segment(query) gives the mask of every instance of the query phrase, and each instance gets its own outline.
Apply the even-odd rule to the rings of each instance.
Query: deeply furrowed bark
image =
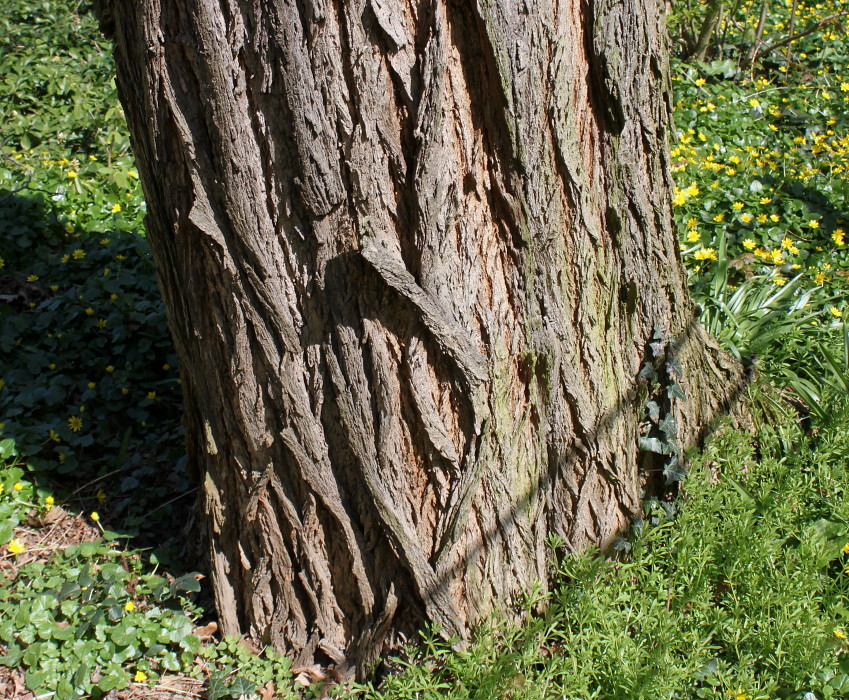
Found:
[[[611,541],[639,509],[640,463],[652,469],[653,457],[639,450],[644,389],[637,374],[653,360],[650,345],[657,326],[665,330],[662,352],[681,366],[686,400],[669,400],[683,445],[731,401],[743,378],[695,322],[672,223],[667,145],[671,111],[662,17],[654,0],[540,2],[429,0],[102,0],[98,9],[104,29],[114,35],[118,80],[149,208],[148,230],[181,366],[190,457],[201,481],[217,605],[225,634],[244,633],[291,653],[297,663],[324,662],[359,670],[428,620],[459,636],[493,609],[503,609],[546,575],[546,536],[556,533],[572,548]]]

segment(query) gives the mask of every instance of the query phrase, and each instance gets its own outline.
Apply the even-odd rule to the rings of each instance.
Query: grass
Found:
[[[384,664],[370,684],[335,684],[320,668],[296,669],[272,651],[218,635],[203,578],[181,567],[192,488],[183,471],[179,379],[142,227],[145,208],[111,74],[112,61],[85,3],[9,0],[0,11],[0,74],[6,95],[0,103],[0,641],[0,687],[63,698],[121,693],[138,697],[303,697],[523,699],[657,698],[814,699],[849,697],[849,499],[845,437],[849,424],[849,343],[843,323],[849,266],[845,237],[849,158],[849,52],[842,28],[831,23],[742,70],[760,7],[742,0],[728,9],[711,62],[673,65],[678,135],[671,154],[682,254],[706,326],[744,362],[754,362],[771,387],[753,388],[752,403],[765,411],[755,435],[725,430],[690,461],[688,476],[675,503],[650,501],[616,554],[570,554],[551,542],[556,584],[549,592],[528,591],[527,610],[541,610],[519,628],[492,619],[465,650],[431,632]],[[769,10],[765,43],[786,39],[793,7],[789,2]],[[833,1],[796,7],[796,27],[810,26],[845,6]]]

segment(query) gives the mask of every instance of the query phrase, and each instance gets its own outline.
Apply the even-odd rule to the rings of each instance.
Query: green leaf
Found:
[[[179,590],[190,592],[199,592],[201,589],[200,584],[196,577],[197,573],[189,573],[180,577],[175,580],[173,585]]]
[[[257,688],[257,684],[241,676],[236,676],[231,683],[229,689],[229,693],[232,698],[238,698],[244,696],[252,697],[255,693]]]
[[[677,482],[683,481],[688,474],[681,464],[679,458],[673,455],[665,466],[663,471],[665,479],[667,485]]]
[[[211,674],[207,682],[206,692],[208,700],[218,700],[229,695],[229,691],[226,684],[226,680],[227,673],[224,671],[218,671]]]
[[[678,383],[673,381],[668,385],[667,390],[667,394],[670,399],[676,399],[685,400],[686,396],[684,392],[682,387]]]
[[[0,459],[7,459],[10,457],[17,455],[17,451],[16,447],[15,440],[11,439],[4,439],[0,441]]]

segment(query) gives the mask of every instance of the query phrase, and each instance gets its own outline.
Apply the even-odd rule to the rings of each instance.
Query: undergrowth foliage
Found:
[[[680,490],[677,501],[649,501],[613,553],[570,554],[552,540],[556,585],[528,592],[528,623],[516,628],[494,618],[465,650],[433,631],[383,665],[372,684],[333,684],[321,668],[293,669],[285,658],[235,638],[217,638],[198,575],[174,568],[191,488],[183,472],[179,376],[142,227],[145,207],[114,85],[108,44],[99,37],[88,3],[7,0],[0,12],[0,435],[0,666],[23,669],[30,690],[63,698],[159,688],[164,677],[185,679],[210,698],[249,697],[473,698],[818,700],[849,697],[849,477],[844,442],[849,420],[849,338],[843,323],[849,266],[846,243],[849,154],[849,52],[843,27],[829,16],[845,11],[838,0],[812,5],[790,1],[771,7],[761,31],[759,6],[751,2],[674,5],[673,23],[684,31],[672,44],[692,48],[699,21],[719,6],[706,62],[673,63],[677,137],[671,154],[682,254],[705,327],[773,386],[753,391],[753,405],[766,411],[755,436],[725,430],[685,466],[672,417],[677,371],[663,350],[663,333],[646,367],[642,445]],[[74,542],[48,540],[59,512],[80,534]],[[823,26],[750,64],[757,52],[821,21]]]

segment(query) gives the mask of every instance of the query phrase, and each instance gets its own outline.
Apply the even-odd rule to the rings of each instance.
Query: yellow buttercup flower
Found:
[[[694,258],[701,261],[706,260],[717,260],[716,251],[712,248],[702,248],[694,253]]]
[[[126,602],[124,606],[125,611],[131,612],[135,609],[135,605],[133,601],[132,602],[131,600]]]
[[[16,555],[21,553],[25,551],[25,546],[17,539],[12,539],[8,544],[8,551],[12,554]]]
[[[80,431],[82,427],[83,423],[81,416],[71,416],[68,420],[68,426],[71,431],[76,432]]]

